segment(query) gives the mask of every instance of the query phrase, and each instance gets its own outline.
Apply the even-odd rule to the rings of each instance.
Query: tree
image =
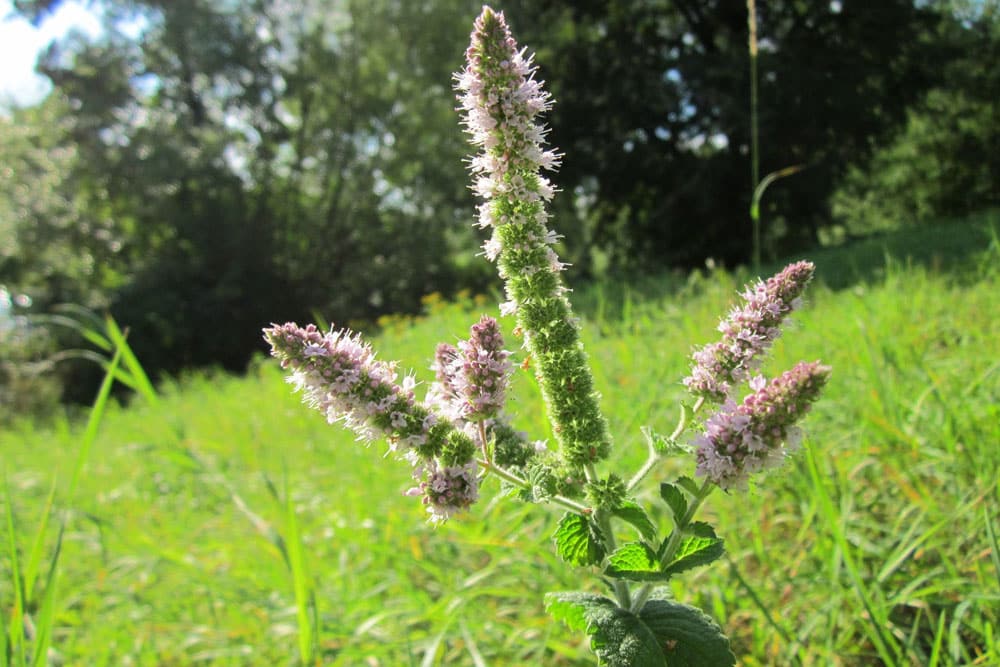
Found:
[[[526,34],[526,41],[546,45],[540,61],[558,103],[551,117],[552,141],[567,153],[558,184],[576,196],[576,209],[567,206],[561,213],[575,222],[563,226],[582,230],[582,243],[593,243],[609,253],[615,267],[693,266],[712,255],[731,265],[749,258],[751,229],[745,216],[750,198],[747,25],[744,0],[624,0],[612,3],[549,1],[514,3],[515,23],[540,34]],[[941,17],[933,8],[916,6],[911,0],[888,0],[875,6],[853,2],[813,3],[774,0],[757,4],[760,42],[762,173],[801,162],[810,168],[770,190],[764,204],[770,250],[780,253],[814,243],[819,229],[830,223],[828,196],[849,164],[865,159],[874,143],[902,121],[908,104],[931,84],[934,44],[928,37]]]
[[[986,208],[1000,206],[1000,73],[993,64],[1000,58],[1000,2],[980,3],[943,2],[940,9],[954,19],[940,23],[936,41],[949,47],[953,56],[944,65],[944,77],[908,110],[906,124],[874,152],[870,162],[853,165],[832,200],[836,217],[848,234],[856,235],[882,229],[925,223],[947,216],[963,216]]]
[[[72,111],[63,118],[62,136],[81,158],[63,174],[64,181],[84,184],[86,212],[102,211],[121,231],[125,278],[110,299],[113,314],[132,329],[131,343],[150,368],[173,371],[189,365],[216,364],[238,370],[260,344],[259,329],[273,318],[309,317],[314,310],[341,321],[370,320],[381,313],[416,309],[423,293],[455,290],[450,237],[464,234],[472,208],[461,159],[465,152],[449,81],[460,60],[467,30],[465,13],[454,11],[454,3],[347,2],[330,11],[327,3],[262,0],[250,3],[218,3],[205,0],[108,0],[93,5],[103,11],[105,31],[99,40],[70,39],[54,46],[39,64]],[[37,18],[55,3],[22,1],[19,8]]]

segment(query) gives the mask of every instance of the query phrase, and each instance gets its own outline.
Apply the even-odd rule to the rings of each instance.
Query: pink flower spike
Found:
[[[729,400],[705,422],[704,433],[695,438],[697,467],[696,473],[707,478],[724,490],[746,488],[749,476],[753,473],[777,466],[783,461],[786,451],[798,447],[802,434],[795,425],[808,411],[829,379],[831,368],[816,362],[808,363],[802,362],[748,395],[740,406]]]
[[[760,366],[761,359],[781,332],[780,327],[785,318],[801,305],[801,295],[812,278],[815,267],[811,262],[801,261],[789,265],[766,281],[760,281],[746,287],[742,294],[744,305],[733,309],[718,327],[723,336],[721,341],[704,346],[692,355],[693,362],[691,373],[683,382],[692,393],[717,403],[724,401],[735,389],[736,385],[748,379],[751,373]]]
[[[289,381],[302,392],[304,402],[324,413],[330,423],[339,421],[357,434],[359,440],[370,442],[380,437],[388,439],[390,452],[416,466],[418,479],[423,470],[436,471],[428,478],[430,486],[422,486],[408,493],[423,496],[430,509],[432,521],[439,522],[468,507],[478,498],[478,482],[475,478],[475,446],[469,438],[448,414],[437,414],[414,398],[415,378],[408,376],[398,383],[395,365],[376,360],[374,352],[358,335],[346,330],[321,333],[313,324],[302,328],[292,322],[265,329],[265,339],[272,345],[272,353],[291,374]],[[444,345],[437,352],[438,386],[445,387],[442,392],[454,392],[465,383],[454,364],[460,357],[457,348]],[[449,465],[442,468],[441,459],[449,461]]]

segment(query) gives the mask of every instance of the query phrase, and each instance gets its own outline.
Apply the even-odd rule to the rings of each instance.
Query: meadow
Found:
[[[15,596],[11,574],[31,564],[42,575],[25,605],[36,624],[51,588],[51,665],[295,665],[305,656],[316,665],[592,665],[584,639],[545,615],[543,593],[581,587],[576,576],[557,560],[550,538],[560,514],[501,497],[494,479],[470,514],[435,529],[416,500],[401,495],[410,485],[409,470],[301,405],[273,361],[261,358],[244,378],[200,373],[161,386],[155,399],[135,397],[127,407],[112,404],[104,411],[76,484],[71,483],[87,425],[77,418],[37,426],[26,422],[0,435],[7,530],[0,530],[0,605],[9,641]],[[672,586],[676,598],[705,608],[729,634],[742,665],[1000,665],[1000,302],[1000,217],[994,215],[815,253],[819,276],[766,369],[779,372],[799,359],[820,358],[835,369],[826,394],[805,422],[805,449],[745,494],[714,494],[704,510],[726,541],[727,557]],[[672,429],[692,346],[715,340],[715,326],[749,273],[715,271],[582,289],[573,296],[583,320],[584,339],[616,440],[611,467],[631,473],[646,457],[640,428]],[[382,359],[397,359],[426,382],[435,344],[459,339],[481,312],[496,313],[493,296],[446,302],[431,296],[420,318],[387,318],[374,342]],[[530,372],[515,375],[514,423],[535,438],[546,438],[547,425]],[[689,461],[666,461],[639,490],[654,498],[658,479],[694,468]],[[46,568],[58,549],[58,566],[45,587]]]

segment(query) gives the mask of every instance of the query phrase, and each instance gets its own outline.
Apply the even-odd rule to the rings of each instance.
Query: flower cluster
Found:
[[[408,376],[398,384],[395,365],[377,360],[373,351],[359,336],[347,330],[333,331],[323,334],[313,324],[303,328],[291,322],[265,329],[265,339],[272,345],[272,354],[280,360],[282,367],[292,371],[289,380],[302,393],[305,402],[325,414],[329,422],[340,422],[357,433],[360,439],[370,442],[380,437],[387,438],[392,450],[415,466],[415,478],[424,479],[419,488],[433,520],[442,520],[471,504],[478,497],[478,479],[467,470],[475,470],[475,444],[449,420],[443,419],[415,399],[413,378]]]
[[[780,325],[786,316],[801,305],[801,295],[814,273],[814,264],[801,260],[790,265],[766,281],[747,286],[742,295],[745,304],[736,308],[720,323],[719,328],[723,335],[722,340],[705,346],[692,355],[693,363],[691,374],[683,382],[692,393],[714,402],[721,403],[731,396],[735,387],[748,378],[751,372],[759,367],[761,356],[780,334]]]
[[[424,503],[430,510],[435,521],[442,521],[468,508],[478,499],[479,480],[477,476],[477,463],[471,462],[454,466],[441,466],[432,461],[423,466],[418,466],[415,476],[423,477],[421,483],[407,492],[408,495],[421,495]]]
[[[543,204],[553,196],[554,188],[540,172],[559,166],[558,153],[542,148],[546,129],[534,119],[551,106],[550,96],[533,77],[536,69],[513,40],[503,14],[484,7],[475,24],[467,54],[467,66],[456,78],[465,123],[473,144],[483,151],[471,160],[475,192],[486,200],[479,208],[479,226],[493,230],[484,247],[486,257],[497,262],[508,300],[500,307],[503,314],[514,314],[538,376],[562,459],[572,467],[580,467],[606,458],[611,447],[607,424],[598,406],[598,396],[560,275],[564,267],[552,247],[559,237],[545,226],[549,216]]]
[[[511,366],[508,360],[510,353],[503,349],[504,340],[497,321],[490,316],[484,316],[471,327],[469,340],[460,342],[457,347],[442,342],[437,348],[433,368],[436,372],[436,380],[428,395],[428,401],[440,407],[441,411],[456,421],[479,422],[495,418],[503,408]]]
[[[767,384],[759,377],[751,381],[754,390],[739,406],[730,400],[716,413],[707,420],[704,433],[695,439],[697,468],[697,474],[706,477],[723,489],[745,489],[750,474],[779,465],[784,459],[786,450],[798,446],[801,434],[795,423],[804,416],[828,380],[831,369],[816,362],[802,362]]]

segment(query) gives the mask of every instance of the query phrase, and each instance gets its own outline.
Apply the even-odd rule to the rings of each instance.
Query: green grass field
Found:
[[[470,515],[436,529],[426,524],[419,503],[400,494],[410,485],[408,466],[384,457],[384,447],[365,448],[298,402],[273,362],[264,359],[244,378],[197,375],[161,389],[159,402],[107,410],[72,499],[67,493],[84,426],[73,421],[35,428],[26,424],[0,436],[16,550],[9,545],[10,530],[0,530],[0,610],[9,625],[14,604],[13,561],[48,565],[64,520],[55,587],[51,660],[64,665],[293,665],[314,649],[316,664],[376,666],[423,665],[594,665],[584,639],[545,616],[544,592],[596,587],[594,573],[570,571],[553,553],[550,537],[560,513],[498,497],[492,480]],[[820,358],[835,369],[828,391],[805,423],[805,450],[747,494],[713,495],[704,511],[726,540],[726,558],[673,584],[676,598],[705,608],[726,630],[743,665],[999,665],[1000,651],[1000,260],[996,215],[950,229],[967,243],[929,241],[890,259],[892,243],[817,252],[820,277],[766,369],[778,372],[799,360]],[[620,286],[580,291],[585,339],[616,439],[612,465],[627,475],[645,459],[642,425],[669,431],[675,423],[690,347],[715,339],[714,327],[746,276],[717,272],[636,296]],[[425,380],[435,343],[461,338],[480,312],[496,313],[492,299],[448,304],[429,299],[424,318],[389,320],[375,343],[382,359],[398,359]],[[511,413],[532,438],[545,438],[547,427],[529,373],[518,372]],[[659,479],[693,470],[689,462],[670,460],[652,474],[640,493],[651,502]],[[32,545],[54,487],[54,511],[37,550]],[[37,625],[39,613],[40,584],[26,604]]]

